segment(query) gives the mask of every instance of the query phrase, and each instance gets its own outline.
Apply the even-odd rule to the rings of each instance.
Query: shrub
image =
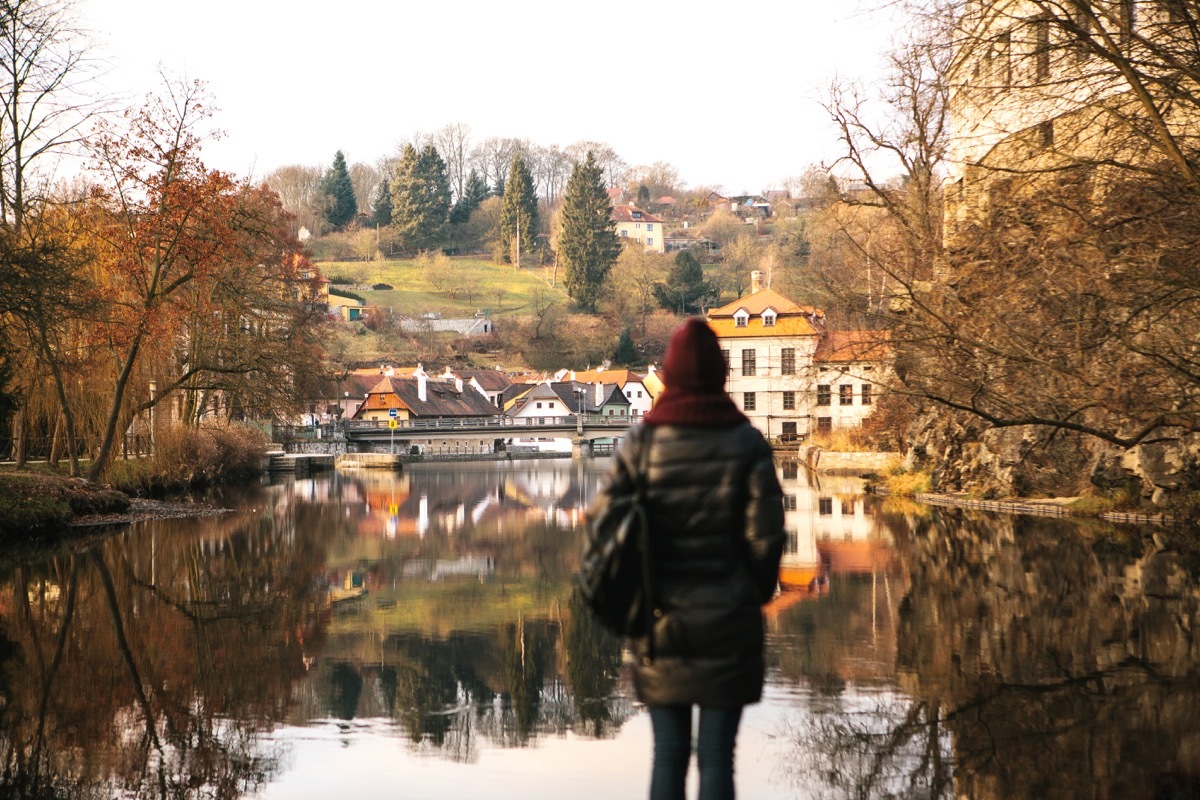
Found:
[[[884,484],[891,494],[904,497],[910,497],[920,494],[929,492],[932,484],[931,473],[923,471],[913,471],[905,472],[901,471],[889,475]]]
[[[183,426],[162,429],[157,433],[155,454],[149,460],[115,461],[108,470],[109,483],[125,491],[140,493],[168,488],[216,482],[259,472],[266,451],[267,437],[259,430],[229,423],[198,428]]]

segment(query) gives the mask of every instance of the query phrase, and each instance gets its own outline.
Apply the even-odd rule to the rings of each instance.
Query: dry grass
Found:
[[[929,493],[932,483],[931,473],[924,471],[913,471],[909,472],[895,472],[886,478],[885,485],[888,491],[894,495],[904,497],[912,497],[918,494]]]
[[[106,477],[112,485],[124,491],[141,494],[169,488],[212,483],[259,472],[268,442],[264,434],[257,429],[231,424],[197,428],[185,427],[165,428],[157,434],[155,454],[153,458],[113,462]]]

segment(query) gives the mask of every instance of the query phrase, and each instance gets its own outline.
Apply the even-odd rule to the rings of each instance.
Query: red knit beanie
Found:
[[[663,365],[664,382],[673,392],[688,393],[723,393],[726,375],[726,364],[715,334],[703,319],[689,318],[672,334]]]
[[[677,425],[703,427],[721,427],[738,425],[749,422],[724,391],[727,369],[725,359],[715,334],[703,319],[689,318],[672,335],[663,364],[662,376],[664,389],[643,421],[648,425]]]

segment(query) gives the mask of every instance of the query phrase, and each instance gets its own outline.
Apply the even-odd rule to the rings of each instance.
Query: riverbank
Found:
[[[203,504],[175,502],[132,496],[115,489],[97,486],[79,478],[75,478],[40,469],[0,469],[0,545],[7,546],[33,540],[56,540],[69,536],[73,530],[128,523],[151,519],[211,516],[227,513],[227,510]]]
[[[92,515],[118,514],[127,512],[131,504],[131,498],[122,492],[96,486],[83,480],[36,469],[21,470],[3,469],[0,474],[0,541],[7,542],[39,531],[61,528],[77,518]]]

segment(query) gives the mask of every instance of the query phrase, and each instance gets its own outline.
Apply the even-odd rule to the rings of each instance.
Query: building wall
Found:
[[[646,251],[666,253],[664,223],[643,221],[618,222],[616,228],[617,235],[623,239],[631,239],[640,243]]]
[[[726,388],[733,400],[759,430],[769,438],[782,437],[790,425],[795,425],[795,435],[804,437],[812,433],[811,411],[815,372],[813,358],[817,344],[817,336],[763,336],[722,339],[719,343],[725,352],[730,369]],[[794,374],[786,375],[782,372],[782,352],[789,348],[794,351],[795,363]],[[747,375],[747,351],[753,352],[754,375]],[[788,391],[792,393],[793,409],[785,409],[785,395]],[[754,395],[753,409],[747,409],[748,392]]]

